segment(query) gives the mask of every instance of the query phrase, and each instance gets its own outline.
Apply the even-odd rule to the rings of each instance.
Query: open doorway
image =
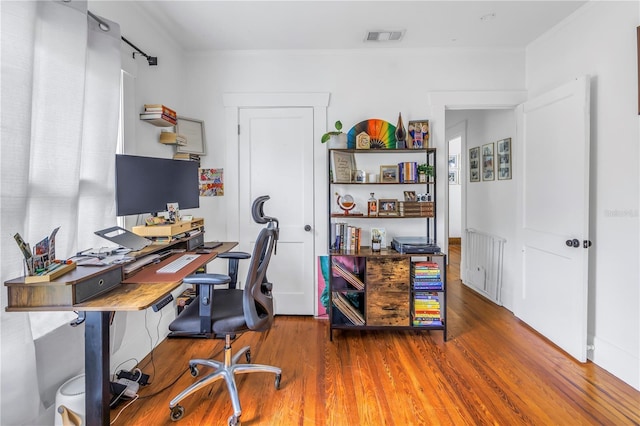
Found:
[[[460,246],[463,232],[462,212],[463,212],[462,200],[463,167],[464,160],[462,146],[464,145],[463,140],[466,139],[466,121],[462,121],[447,129],[446,136],[448,147],[448,188],[449,192],[448,201],[448,244],[451,246]]]

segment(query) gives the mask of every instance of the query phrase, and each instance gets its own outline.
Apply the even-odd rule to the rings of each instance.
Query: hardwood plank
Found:
[[[450,247],[448,274],[448,340],[445,344],[441,331],[334,331],[334,342],[330,341],[327,321],[308,317],[278,316],[269,333],[247,333],[234,342],[234,349],[250,344],[253,362],[276,365],[283,369],[281,389],[275,391],[273,375],[265,373],[238,376],[238,386],[243,412],[242,425],[462,425],[539,425],[546,424],[640,425],[640,393],[591,362],[579,363],[513,316],[511,312],[490,302],[459,282],[459,248]],[[190,339],[166,339],[141,364],[144,373],[152,373],[152,384],[140,390],[141,397],[122,413],[114,425],[225,425],[232,409],[225,385],[220,381],[184,400],[185,416],[177,423],[169,421],[169,400],[194,380],[188,372],[188,360],[197,357],[221,357],[222,340]],[[113,419],[119,410],[112,410]]]

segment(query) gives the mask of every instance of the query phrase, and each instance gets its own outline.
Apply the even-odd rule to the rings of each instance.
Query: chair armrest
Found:
[[[233,251],[234,252],[228,252],[218,253],[217,258],[226,259],[248,259],[252,256],[249,254],[250,253]]]
[[[216,274],[202,273],[200,274],[195,274],[188,276],[183,279],[183,282],[188,284],[203,285],[218,285],[227,284],[232,280],[228,275],[220,274]]]

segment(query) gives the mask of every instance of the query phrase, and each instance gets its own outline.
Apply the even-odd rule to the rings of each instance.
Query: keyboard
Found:
[[[157,270],[156,273],[175,273],[188,265],[192,262],[200,257],[200,255],[194,254],[185,254],[180,257]]]

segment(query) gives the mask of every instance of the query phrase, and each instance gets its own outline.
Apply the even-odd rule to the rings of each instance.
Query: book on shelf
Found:
[[[399,183],[414,183],[418,181],[417,162],[398,162]]]
[[[338,276],[343,278],[346,282],[352,285],[355,289],[360,290],[364,290],[365,286],[361,279],[356,275],[352,272],[349,271],[342,265],[333,258],[332,265],[332,271],[334,272],[334,276]]]
[[[173,154],[173,159],[178,159],[196,161],[200,162],[200,156],[197,154],[182,152],[177,152]]]
[[[336,222],[331,228],[332,235],[333,247],[335,251],[350,253],[356,253],[360,251],[361,245],[361,228],[350,225],[344,222]]]
[[[177,123],[177,119],[169,116],[163,113],[140,113],[140,119],[146,121],[147,121],[159,126],[175,126]]]
[[[162,113],[177,120],[177,115],[176,111],[162,104],[144,104],[144,109],[145,113]]]
[[[169,144],[174,145],[185,146],[187,143],[187,139],[185,135],[180,134],[173,132],[167,131],[163,131],[160,133],[160,137],[159,141],[164,144]]]
[[[365,320],[363,314],[349,302],[349,301],[342,293],[338,292],[333,292],[333,298],[332,298],[334,306],[354,325],[365,325]]]

